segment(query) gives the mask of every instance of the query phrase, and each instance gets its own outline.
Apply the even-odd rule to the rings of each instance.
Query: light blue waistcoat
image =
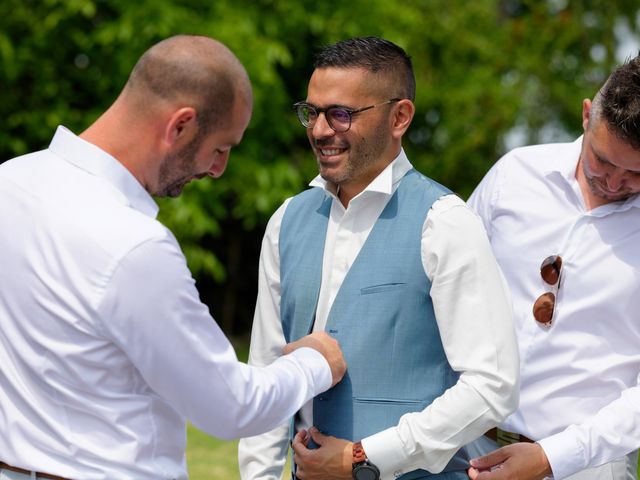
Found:
[[[316,397],[313,402],[314,425],[323,433],[355,441],[396,425],[403,414],[422,410],[457,381],[458,376],[451,368],[444,353],[430,295],[431,283],[425,274],[421,258],[422,226],[434,201],[451,191],[411,169],[406,175],[384,209],[345,278],[333,304],[327,320],[326,330],[340,342],[347,364],[347,373],[341,382],[328,391]],[[294,341],[309,333],[314,323],[321,281],[324,244],[332,199],[321,189],[313,188],[294,197],[288,205],[282,221],[279,241],[281,286],[281,318],[286,341]],[[453,458],[443,474],[433,475],[423,470],[416,470],[399,478],[403,480],[426,478],[467,478],[465,458]]]

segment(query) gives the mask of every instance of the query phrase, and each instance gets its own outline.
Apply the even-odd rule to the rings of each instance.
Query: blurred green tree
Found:
[[[54,0],[3,0],[0,4],[0,82],[2,89],[0,143],[0,161],[46,146],[58,123],[80,132],[115,99],[137,57],[154,42],[179,32],[211,35],[231,47],[246,66],[255,88],[254,116],[242,144],[234,151],[224,180],[193,182],[179,199],[161,200],[161,220],[174,231],[188,258],[203,297],[228,334],[248,331],[254,302],[259,244],[266,220],[283,200],[304,188],[317,171],[306,138],[291,109],[291,103],[304,98],[317,46],[353,36],[379,35],[398,43],[413,57],[418,86],[416,116],[404,144],[415,167],[466,197],[491,165],[511,145],[572,138],[580,134],[581,99],[592,96],[616,62],[637,53],[640,16],[637,0],[433,0],[322,2],[303,0]]]

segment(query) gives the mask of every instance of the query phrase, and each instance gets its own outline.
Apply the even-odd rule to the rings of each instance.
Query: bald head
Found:
[[[135,66],[122,93],[144,111],[153,114],[155,104],[163,102],[194,107],[197,112],[197,121],[201,134],[206,134],[215,126],[222,126],[229,121],[229,113],[232,109],[236,100],[251,104],[252,100],[251,86],[247,73],[238,59],[225,45],[208,37],[198,36],[178,35],[159,42],[144,53]]]

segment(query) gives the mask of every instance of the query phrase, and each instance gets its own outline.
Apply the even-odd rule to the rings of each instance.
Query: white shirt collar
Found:
[[[354,198],[357,198],[365,192],[374,192],[383,194],[390,197],[394,192],[397,185],[409,170],[413,168],[402,148],[397,157],[358,195]],[[318,187],[324,189],[327,193],[336,198],[336,185],[327,181],[318,175],[308,185],[312,187]]]
[[[579,136],[575,141],[566,144],[562,144],[562,146],[567,148],[570,152],[568,155],[561,157],[571,161],[561,162],[556,158],[550,158],[546,172],[547,175],[554,174],[559,174],[570,184],[577,183],[576,174],[576,170],[581,151],[583,136]]]
[[[115,158],[98,147],[82,139],[63,126],[59,125],[48,149],[61,158],[83,170],[107,181],[121,193],[131,207],[150,217],[156,218],[159,208],[151,196],[131,173]]]

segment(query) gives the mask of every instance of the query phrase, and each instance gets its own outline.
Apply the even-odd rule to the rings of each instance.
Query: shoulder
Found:
[[[3,165],[0,175],[15,187],[15,193],[10,200],[16,204],[21,204],[41,225],[55,241],[64,241],[69,247],[88,253],[92,251],[99,257],[117,257],[151,239],[163,239],[171,235],[167,228],[155,219],[131,207],[127,199],[113,184],[101,177],[74,166],[45,150],[11,160],[7,166]]]
[[[483,227],[479,217],[470,207],[467,203],[458,196],[454,194],[447,194],[442,196],[434,202],[428,214],[425,227],[438,230],[443,228],[449,231],[473,231]]]
[[[439,196],[452,193],[450,189],[418,171],[419,170],[411,169],[405,176],[401,184],[405,188],[415,190],[419,190],[423,192]]]
[[[516,193],[522,189],[528,189],[532,183],[543,179],[552,171],[566,170],[568,162],[576,161],[579,153],[579,144],[573,143],[556,143],[525,146],[516,148],[503,155],[491,168],[482,180],[469,200],[474,208],[478,208],[477,202],[481,196],[485,201],[490,198],[495,201],[504,189]]]
[[[504,169],[510,168],[515,170],[522,169],[529,171],[536,171],[545,172],[558,166],[558,162],[570,155],[574,157],[576,149],[576,142],[570,143],[554,143],[534,145],[519,147],[512,150],[507,153],[498,161],[497,166]]]

